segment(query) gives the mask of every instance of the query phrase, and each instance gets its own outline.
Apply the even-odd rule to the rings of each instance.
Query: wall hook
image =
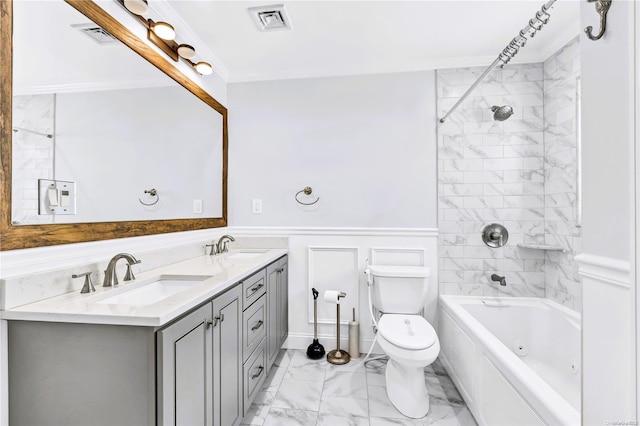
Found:
[[[315,201],[308,203],[303,202],[298,198],[299,194],[303,193],[306,195],[311,195],[312,193],[312,188],[310,187],[305,187],[305,188],[297,192],[295,196],[296,201],[300,204],[305,205],[312,205],[318,202],[319,201],[319,197],[317,197]]]
[[[157,191],[155,188],[151,188],[153,189],[145,190],[144,191],[145,194],[149,194],[152,197],[156,197],[155,201],[151,203],[147,203],[143,202],[140,198],[139,201],[140,203],[147,206],[151,206],[157,204],[159,201],[159,194],[158,196]]]
[[[600,30],[598,34],[594,36],[592,32],[593,28],[592,26],[587,26],[584,30],[587,36],[590,40],[597,41],[603,36],[606,29],[606,16],[613,0],[586,0],[590,3],[595,2],[596,11],[600,14]]]

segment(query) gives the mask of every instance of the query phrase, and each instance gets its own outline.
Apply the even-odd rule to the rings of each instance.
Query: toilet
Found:
[[[440,344],[434,328],[421,314],[427,300],[430,271],[427,267],[369,265],[367,272],[372,279],[372,304],[382,314],[377,325],[377,341],[380,347],[389,358],[385,373],[387,395],[398,411],[410,418],[422,418],[429,412],[429,396],[425,381],[424,368],[434,362],[440,352]]]

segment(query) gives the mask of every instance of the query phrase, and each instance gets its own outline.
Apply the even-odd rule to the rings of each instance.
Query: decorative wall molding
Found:
[[[271,236],[278,235],[315,235],[372,236],[433,237],[438,237],[438,228],[381,228],[321,227],[255,227],[229,226],[228,231],[249,235],[267,235]]]
[[[371,250],[370,264],[375,265],[391,265],[414,266],[425,266],[426,250],[422,248],[386,248],[372,247]],[[399,254],[405,258],[400,261],[397,258]]]
[[[630,277],[631,267],[630,262],[591,254],[583,253],[574,257],[579,266],[579,273],[581,277],[586,277],[622,287],[628,290],[630,289]]]
[[[324,293],[328,290],[335,290],[344,292],[348,295],[341,301],[341,324],[346,325],[351,315],[351,311],[354,307],[360,313],[359,298],[359,251],[357,247],[310,247],[308,249],[308,294],[311,295],[311,289],[315,288],[319,292],[318,303],[318,324],[336,324],[336,304],[328,304],[324,299]],[[313,298],[309,296],[308,323],[313,323]]]

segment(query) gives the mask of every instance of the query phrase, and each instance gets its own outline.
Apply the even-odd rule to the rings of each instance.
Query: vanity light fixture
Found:
[[[195,62],[191,61],[196,57],[196,50],[192,45],[175,42],[176,32],[173,26],[169,23],[160,21],[156,23],[154,20],[145,18],[141,15],[148,13],[149,9],[147,0],[118,0],[116,1],[135,17],[142,24],[147,28],[147,39],[169,56],[173,61],[177,62],[181,58],[190,65],[201,75],[209,75],[213,73],[213,68],[209,63],[202,61]]]

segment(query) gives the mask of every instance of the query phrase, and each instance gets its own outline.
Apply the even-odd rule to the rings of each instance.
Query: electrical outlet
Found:
[[[252,202],[252,213],[255,214],[262,214],[262,200],[260,199],[253,199]]]

